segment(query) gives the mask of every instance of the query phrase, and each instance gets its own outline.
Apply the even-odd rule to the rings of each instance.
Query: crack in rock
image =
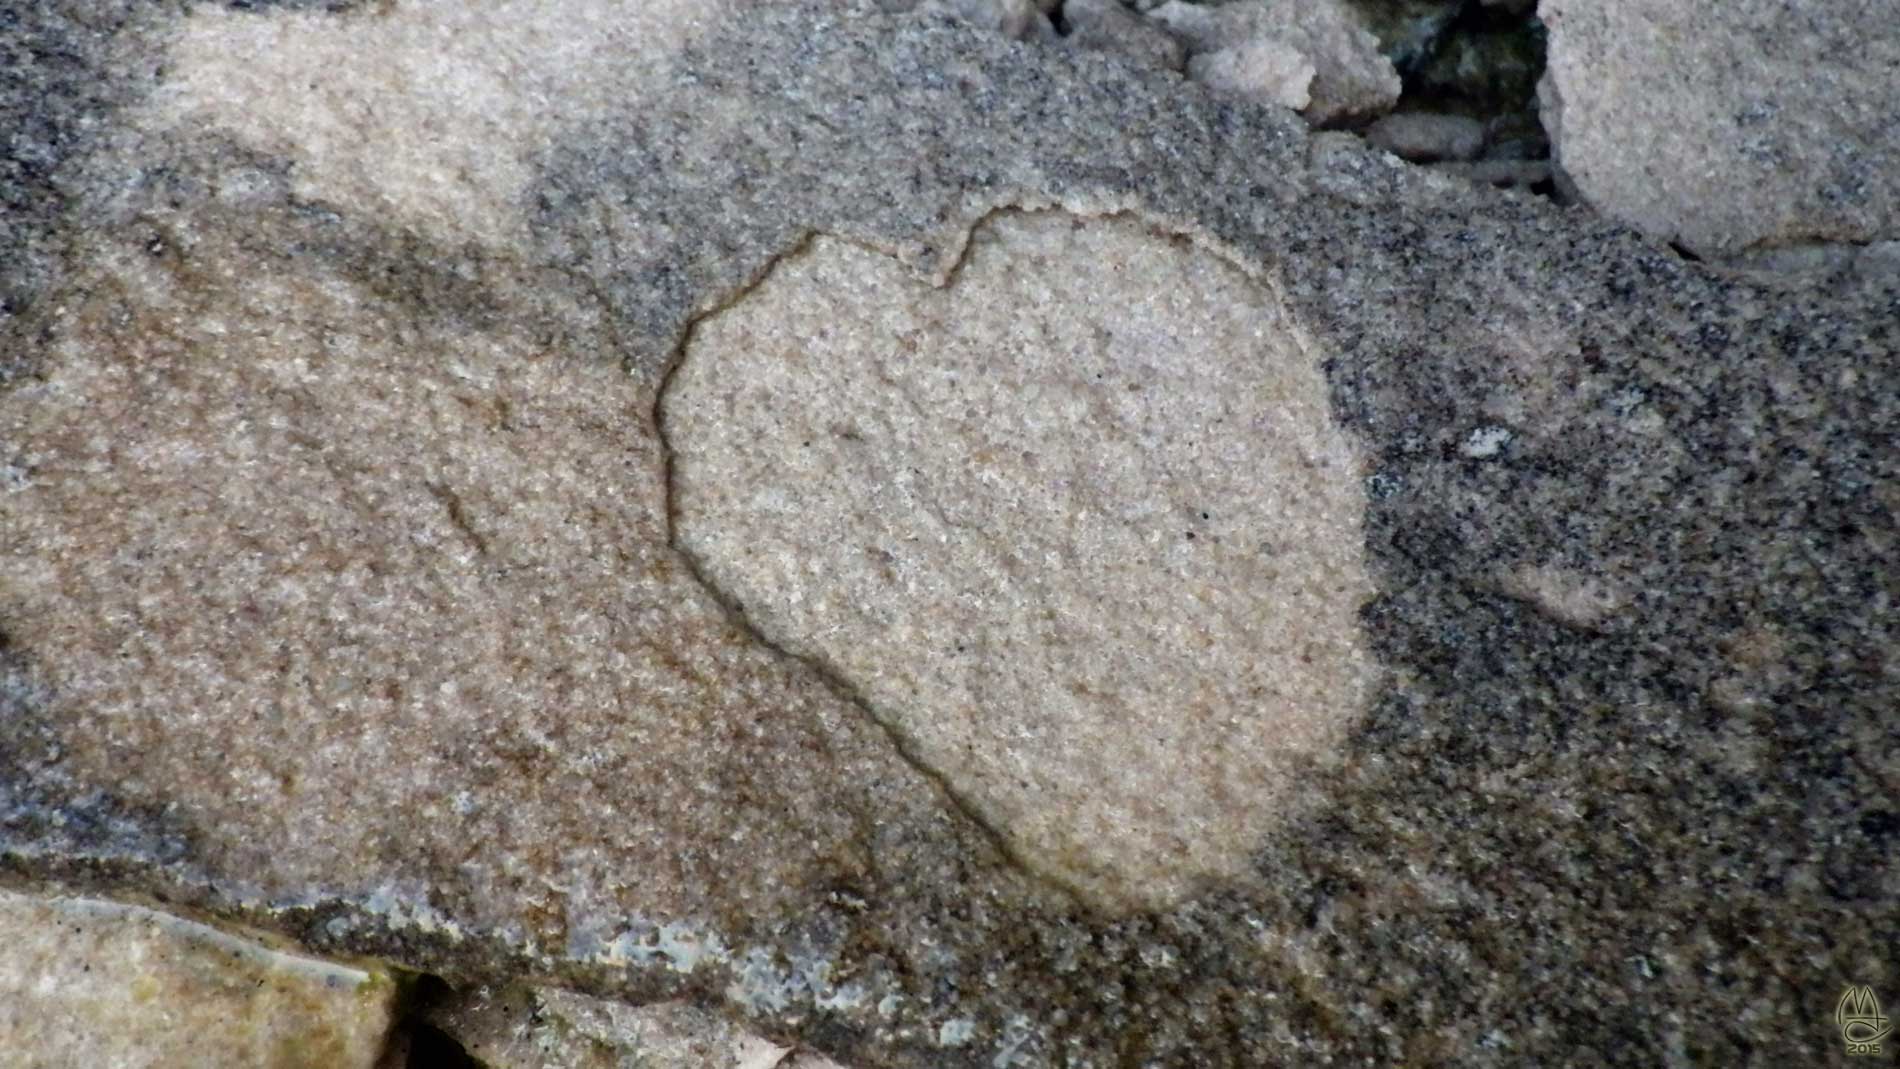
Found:
[[[1318,363],[1273,290],[1202,247],[1129,218],[1003,212],[977,223],[964,259],[942,287],[929,287],[887,254],[822,235],[779,259],[756,284],[694,324],[656,402],[666,450],[671,539],[701,580],[759,640],[807,664],[885,727],[907,760],[935,781],[1024,868],[1110,912],[1177,902],[1202,879],[1244,876],[1250,851],[1299,799],[1299,768],[1334,747],[1363,712],[1377,675],[1356,621],[1373,588],[1363,561],[1361,459],[1332,417]]]

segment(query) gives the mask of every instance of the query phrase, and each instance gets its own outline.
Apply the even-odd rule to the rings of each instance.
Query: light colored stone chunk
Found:
[[[1298,108],[1309,122],[1319,125],[1375,116],[1387,110],[1397,101],[1402,86],[1395,68],[1378,50],[1378,43],[1351,9],[1337,0],[1308,3],[1240,3],[1211,7],[1172,0],[1149,13],[1188,45],[1190,74],[1218,89],[1285,103],[1289,65],[1283,57],[1267,61],[1286,49],[1299,53],[1313,68],[1308,102]],[[1203,54],[1210,54],[1209,60],[1196,64]]]
[[[670,1001],[637,1006],[584,996],[552,988],[513,987],[496,989],[478,987],[429,1010],[429,1022],[457,1040],[471,1056],[492,1069],[621,1069],[626,1066],[662,1069],[839,1069],[836,1063],[817,1054],[779,1045],[737,1026],[730,1019],[687,1002]]]
[[[678,540],[775,643],[830,667],[1007,839],[1023,862],[1105,905],[1167,902],[1203,875],[1235,875],[1284,806],[1298,761],[1334,744],[1361,713],[1375,675],[1355,618],[1371,591],[1362,556],[1361,462],[1330,415],[1325,384],[1304,341],[1271,290],[1203,249],[1130,220],[1043,214],[1000,217],[978,229],[970,256],[948,289],[929,289],[883,255],[828,237],[780,267],[738,305],[701,323],[664,401],[664,426],[674,450]]]
[[[38,897],[0,890],[0,1066],[175,1067],[182,1069],[296,1069],[343,1069],[373,1066],[381,1054],[393,1014],[395,986],[386,975],[285,953],[173,916],[141,908],[88,899]]]
[[[1312,101],[1311,87],[1316,76],[1315,64],[1305,54],[1285,42],[1273,39],[1260,39],[1196,56],[1188,63],[1188,71],[1195,79],[1217,90],[1255,96],[1294,110],[1305,110]]]
[[[396,220],[448,239],[511,243],[526,235],[521,199],[537,158],[559,129],[626,106],[634,88],[682,44],[722,18],[723,4],[689,0],[621,4],[606,0],[573,0],[558,4],[508,0],[474,5],[416,3],[368,4],[346,14],[288,11],[263,18],[208,3],[194,8],[168,58],[168,76],[141,120],[152,127],[221,128],[256,149],[295,157],[297,194]]]
[[[1541,565],[1522,565],[1499,577],[1499,589],[1511,596],[1527,602],[1551,618],[1570,626],[1587,629],[1595,627],[1627,606],[1630,600],[1629,594],[1608,578],[1577,569],[1545,564]]]
[[[1863,240],[1900,233],[1900,124],[1893,121],[1900,82],[1900,19],[1889,4],[1823,4],[1794,11],[1771,0],[1546,0],[1540,15],[1549,29],[1548,69],[1540,87],[1541,109],[1561,174],[1577,195],[1607,214],[1661,239],[1677,240],[1702,255],[1729,255],[1753,246],[1808,239]]]

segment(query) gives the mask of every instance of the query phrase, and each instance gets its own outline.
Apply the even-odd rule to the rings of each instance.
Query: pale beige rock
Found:
[[[588,997],[552,988],[513,987],[500,989],[480,988],[457,995],[428,1011],[429,1022],[456,1040],[489,1069],[618,1069],[630,1065],[648,1069],[839,1069],[837,1064],[819,1055],[782,1046],[742,1029],[723,1016],[685,1002],[665,1002],[636,1006]]]
[[[1290,64],[1281,53],[1291,48],[1314,68],[1308,102],[1298,108],[1309,122],[1320,125],[1376,116],[1396,103],[1402,86],[1399,77],[1355,12],[1340,0],[1321,0],[1311,3],[1264,3],[1253,0],[1214,7],[1171,0],[1148,13],[1188,45],[1190,74],[1219,89],[1284,102],[1288,94]],[[1196,64],[1202,54],[1228,56]]]
[[[1315,355],[1270,289],[1194,243],[1120,217],[1090,221],[1057,213],[999,216],[978,230],[968,258],[948,289],[929,289],[880,253],[822,238],[732,308],[700,324],[662,405],[673,450],[678,537],[703,570],[778,645],[816,660],[847,683],[1012,844],[1019,860],[1108,906],[1167,903],[1203,876],[1242,876],[1250,847],[1276,821],[1299,762],[1335,744],[1361,713],[1375,676],[1355,615],[1372,590],[1363,561],[1361,463],[1332,419]]]
[[[1627,606],[1630,600],[1629,594],[1607,577],[1551,564],[1521,566],[1499,577],[1498,584],[1501,591],[1531,604],[1550,617],[1571,626],[1586,629],[1595,627]]]
[[[231,1069],[345,1069],[377,1065],[392,1018],[397,987],[388,975],[286,953],[166,914],[102,900],[34,896],[0,889],[0,1066]]]
[[[1312,102],[1311,89],[1317,70],[1306,54],[1281,40],[1260,39],[1196,56],[1188,62],[1188,72],[1192,77],[1213,89],[1258,97],[1295,110],[1305,110]]]
[[[724,2],[661,0],[630,4],[607,0],[566,0],[559,4],[505,0],[474,5],[423,3],[364,4],[340,15],[319,10],[277,12],[267,19],[209,3],[194,7],[167,59],[169,75],[137,121],[153,129],[214,128],[263,151],[297,158],[294,179],[297,194],[403,222],[445,239],[513,243],[526,236],[521,194],[532,179],[535,160],[565,128],[620,109],[681,45],[724,17]]]
[[[1824,4],[1794,10],[1776,0],[1546,0],[1539,14],[1549,31],[1548,66],[1538,95],[1561,175],[1577,195],[1599,210],[1659,239],[1676,240],[1704,256],[1731,255],[1753,246],[1817,239],[1863,241],[1900,234],[1900,125],[1893,120],[1900,83],[1900,21],[1890,3]]]

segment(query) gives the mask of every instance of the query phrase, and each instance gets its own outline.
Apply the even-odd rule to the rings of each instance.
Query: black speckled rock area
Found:
[[[1576,208],[1454,180],[1112,56],[986,35],[941,14],[841,5],[494,8],[479,15],[375,4],[149,11],[104,36],[95,71],[60,93],[4,83],[7,325],[0,404],[0,872],[9,883],[140,901],[440,977],[457,989],[522,982],[627,1005],[663,1003],[848,1066],[1829,1065],[1844,1059],[1835,1007],[1849,984],[1900,1001],[1900,569],[1900,275],[1804,286],[1717,271]],[[682,535],[671,384],[719,337],[812,363],[887,326],[867,294],[971,293],[989,262],[1017,271],[1022,298],[909,325],[894,377],[939,349],[1062,368],[1089,355],[1056,259],[1010,235],[1061,217],[1129,262],[1181,264],[1168,290],[1126,277],[1101,295],[1151,327],[1099,343],[1168,379],[1172,359],[1247,367],[1195,331],[1201,293],[1256,287],[1273,358],[1310,362],[1316,395],[1285,400],[1352,448],[1346,515],[1261,468],[1272,512],[1351,537],[1343,642],[1370,682],[1298,752],[1257,767],[1229,751],[1237,718],[1317,718],[1313,708],[1129,698],[1180,630],[1035,624],[1035,657],[986,661],[962,696],[1115,652],[1114,690],[1078,673],[1062,700],[981,709],[947,742],[923,716],[942,677],[904,662],[868,675],[736,590]],[[992,532],[998,590],[1058,588],[1095,565],[1078,533],[1067,558],[1013,559]],[[895,516],[878,586],[840,587],[871,615],[949,580],[909,568]],[[1145,571],[1212,605],[1252,582],[1254,563],[1208,577],[1173,543]],[[1073,878],[1145,819],[1167,827],[1106,898]],[[79,56],[80,27],[0,13],[0,50]],[[1223,438],[1265,432],[1156,406],[1223,480]],[[1054,761],[1084,761],[1102,788],[1023,810]],[[969,448],[972,479],[1034,465]],[[1307,685],[1334,664],[1318,652],[1273,670]],[[823,421],[839,457],[880,429]],[[1001,639],[920,629],[908,641],[933,648]],[[1148,434],[1133,388],[1100,405]],[[1036,822],[1053,822],[1078,854],[1046,857]],[[1012,420],[1061,410],[1060,395],[1047,385]],[[917,698],[887,698],[886,676],[916,679]],[[1096,735],[1092,707],[1134,710]],[[1201,469],[1154,477],[1156,501]],[[806,276],[845,280],[806,304]],[[1177,891],[1141,894],[1149,867]]]
[[[0,202],[0,332],[16,329],[15,320],[34,299],[55,256],[59,224],[75,196],[69,182],[70,164],[119,103],[135,92],[127,58],[122,55],[121,33],[132,20],[130,4],[107,3],[87,5],[14,3],[0,5]],[[10,353],[7,362],[0,362],[0,378],[18,372],[17,357]]]

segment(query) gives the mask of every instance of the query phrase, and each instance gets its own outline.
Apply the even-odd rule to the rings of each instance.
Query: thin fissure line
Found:
[[[719,605],[730,623],[761,646],[802,666],[840,699],[854,706],[886,736],[897,756],[939,790],[952,808],[981,832],[1013,868],[1033,882],[1059,892],[1074,904],[1086,905],[1090,899],[1077,884],[1031,865],[1017,846],[942,772],[919,755],[915,742],[833,666],[818,657],[794,653],[767,636],[746,613],[741,604],[711,578],[701,560],[680,542],[676,451],[665,429],[664,412],[671,389],[700,324],[744,300],[781,266],[808,253],[821,236],[904,262],[886,249],[858,238],[810,229],[770,258],[730,293],[684,323],[659,376],[650,417],[659,446],[667,544],[701,588]],[[1059,211],[1083,219],[1131,219],[1185,239],[1238,271],[1282,303],[1285,299],[1270,274],[1204,229],[1134,207],[1081,210],[1056,202],[1031,203],[1013,200],[995,202],[952,230],[954,253],[948,248],[924,283],[938,289],[952,288],[975,253],[978,233],[1001,217]]]
[[[980,831],[1013,870],[1035,882],[1059,892],[1075,904],[1087,901],[1078,888],[1029,864],[1016,845],[942,772],[923,758],[905,732],[871,703],[857,686],[820,658],[792,652],[764,634],[735,599],[709,576],[701,560],[681,542],[676,450],[667,433],[663,414],[676,376],[700,324],[737,304],[759,287],[776,268],[808,252],[819,236],[832,237],[882,255],[888,254],[861,241],[808,231],[794,244],[771,258],[728,298],[695,316],[684,326],[657,384],[651,418],[659,445],[667,543],[698,585],[719,605],[729,621],[750,640],[806,669],[839,699],[855,707],[884,734],[898,757],[940,792],[952,810]],[[971,225],[954,263],[939,276],[945,280],[937,287],[947,289],[970,254],[974,243],[968,238],[995,216],[1018,210],[1012,207],[994,207],[985,212]]]

